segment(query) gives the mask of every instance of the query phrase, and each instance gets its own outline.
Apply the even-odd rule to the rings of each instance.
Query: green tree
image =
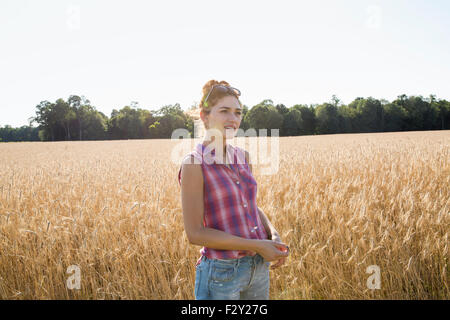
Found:
[[[338,107],[339,106],[341,101],[336,95],[332,95],[331,104],[335,106],[336,107]]]
[[[259,129],[267,129],[268,136],[270,136],[270,129],[281,129],[283,122],[283,117],[279,114],[277,110],[273,105],[272,100],[265,99],[260,104],[256,105],[249,110],[244,119],[249,123],[250,128],[254,128],[258,132]]]
[[[303,126],[303,123],[301,111],[295,108],[291,108],[285,116],[284,118],[283,127],[283,135],[286,136],[296,136],[300,134]]]
[[[247,105],[243,105],[242,108],[242,112],[240,128],[244,131],[248,130],[250,127],[250,126],[246,117],[247,113],[248,113],[249,109]]]
[[[194,133],[194,123],[193,119],[186,114],[178,103],[174,105],[168,105],[164,106],[155,112],[155,120],[159,122],[159,125],[155,125],[151,130],[151,138],[171,138],[173,131],[177,129],[185,129],[189,131],[192,137]],[[155,130],[156,126],[158,126],[158,130]]]
[[[79,140],[83,140],[83,135],[85,122],[86,122],[90,112],[95,108],[90,105],[90,101],[83,96],[71,95],[68,100],[69,107],[72,109],[75,114],[78,128],[78,136]]]
[[[440,101],[436,101],[432,102],[432,106],[437,109],[439,117],[439,124],[437,128],[442,130],[446,130],[450,129],[450,102],[449,102],[445,100],[438,100]]]
[[[345,105],[338,107],[338,112],[339,124],[340,132],[344,133],[348,133],[359,132],[355,129],[355,125],[357,121],[358,115],[358,113],[356,109]]]
[[[316,113],[317,123],[317,133],[322,134],[333,134],[339,132],[339,127],[338,110],[336,106],[328,103],[323,103],[325,104],[320,105],[315,109]]]
[[[161,125],[159,121],[155,121],[154,123],[149,126],[149,128],[150,138],[155,139],[157,139],[161,137],[162,136],[161,131]]]
[[[0,138],[2,142],[7,142],[14,141],[14,136],[13,131],[14,129],[9,125],[5,125],[5,127],[4,128],[0,127]]]
[[[422,130],[424,125],[424,116],[427,111],[427,107],[426,102],[423,101],[421,97],[417,97],[413,96],[409,97],[404,94],[397,97],[392,103],[402,108],[405,113],[402,117],[403,117],[403,121],[402,130],[408,131],[413,130]]]
[[[37,127],[27,126],[23,126],[16,128],[7,125],[4,127],[0,127],[0,142],[5,142],[28,141],[39,141],[39,136],[38,134],[39,130]]]
[[[285,115],[290,112],[289,108],[288,108],[283,104],[278,104],[275,106],[280,115]]]
[[[300,124],[299,133],[301,135],[310,135],[314,134],[315,130],[316,122],[315,111],[313,107],[311,106],[308,107],[307,105],[297,104],[292,107],[292,109],[295,109],[301,112],[301,120],[302,120]]]
[[[280,136],[285,136],[292,135],[292,129],[289,133],[289,130],[286,129],[287,125],[292,125],[292,122],[290,118],[293,115],[291,115],[288,120],[288,115],[290,110],[283,104],[277,104],[275,107],[279,114],[281,115],[283,120],[280,129],[280,133],[279,131]],[[289,124],[286,123],[290,122],[289,123]]]
[[[37,123],[39,126],[39,135],[42,140],[49,140],[54,141],[57,137],[57,131],[58,121],[56,112],[55,108],[55,104],[54,104],[46,100],[40,102],[36,107],[36,116],[31,118],[29,123]]]
[[[384,131],[390,132],[401,131],[406,130],[407,126],[406,120],[407,118],[407,112],[402,106],[397,103],[389,103],[384,106],[385,122],[385,126]]]
[[[107,116],[91,107],[87,106],[83,106],[82,108],[85,108],[84,114],[83,137],[84,140],[104,140],[108,138],[107,131],[107,124],[108,120]]]
[[[362,98],[358,98],[351,103],[350,104],[350,110],[346,111],[356,110],[356,118],[353,118],[353,126],[357,131],[354,132],[381,132],[383,125],[383,109],[380,101],[371,97],[366,99]],[[351,116],[355,114],[350,112]]]
[[[171,138],[173,131],[177,129],[183,128],[187,129],[185,126],[186,122],[185,118],[178,114],[173,114],[169,113],[161,117],[157,120],[158,124],[154,123],[149,128],[151,134],[151,138],[163,139],[164,138]]]
[[[107,123],[107,130],[110,135],[112,139],[134,139],[145,138],[148,134],[148,128],[147,124],[151,122],[152,117],[148,111],[144,110],[134,107],[129,106],[125,106],[119,111],[114,109],[111,115],[111,117]]]
[[[148,110],[140,109],[139,110],[140,126],[140,130],[139,137],[143,139],[150,138],[149,126],[155,122],[155,119],[152,112]]]
[[[171,114],[174,115],[178,115],[182,117],[185,117],[185,114],[180,105],[181,104],[176,103],[175,105],[166,105],[161,108],[155,112],[155,115],[158,116],[163,116]]]
[[[71,121],[75,119],[76,119],[76,115],[74,111],[72,110],[67,102],[62,99],[59,99],[55,102],[54,107],[56,118],[57,124],[58,124],[63,127],[65,132],[64,135],[64,140],[71,140],[70,127]]]

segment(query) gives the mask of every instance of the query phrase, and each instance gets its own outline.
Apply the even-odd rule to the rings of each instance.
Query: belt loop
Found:
[[[261,258],[262,257],[258,254],[256,254],[255,257],[255,264],[256,266],[259,262]]]

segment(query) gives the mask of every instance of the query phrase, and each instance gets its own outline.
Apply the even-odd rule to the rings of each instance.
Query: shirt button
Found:
[[[237,181],[236,180],[236,184],[239,184],[241,182]]]
[[[242,204],[244,205],[242,206],[246,208],[247,206],[247,204]]]

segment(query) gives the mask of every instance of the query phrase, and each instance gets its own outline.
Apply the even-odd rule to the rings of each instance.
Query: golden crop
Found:
[[[193,299],[195,273],[194,266],[201,248],[189,244],[184,231],[179,184],[177,180],[179,164],[171,162],[171,151],[178,141],[164,140],[129,140],[125,141],[109,141],[0,144],[0,299]],[[254,174],[258,183],[258,204],[278,230],[284,242],[289,244],[291,254],[285,266],[271,271],[271,299],[449,299],[448,237],[450,228],[450,131],[346,134],[280,138],[280,168],[276,175],[260,175],[260,167],[253,165]],[[366,268],[372,265],[380,266],[381,289],[368,289]],[[80,290],[67,288],[68,266],[79,266],[81,285]]]

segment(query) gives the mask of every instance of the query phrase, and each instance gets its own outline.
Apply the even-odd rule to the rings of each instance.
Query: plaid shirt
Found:
[[[267,239],[268,235],[260,218],[256,202],[257,188],[257,183],[253,176],[247,163],[243,149],[227,144],[227,162],[232,169],[223,164],[215,163],[214,157],[215,151],[199,143],[194,150],[185,157],[194,156],[194,163],[201,164],[204,182],[204,215],[203,226],[210,228],[217,229],[233,235],[249,239]],[[221,250],[204,247],[200,250],[201,255],[197,262],[199,264],[203,255],[211,259],[236,259],[247,255],[254,256],[257,252],[241,250]],[[181,166],[178,175],[178,180],[181,186]]]

